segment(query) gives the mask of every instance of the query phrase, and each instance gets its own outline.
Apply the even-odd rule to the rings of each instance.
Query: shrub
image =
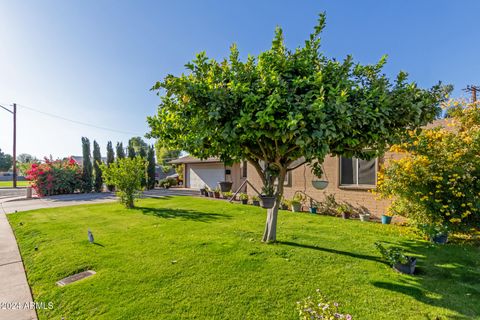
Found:
[[[301,320],[320,319],[340,319],[351,320],[352,316],[349,314],[344,314],[340,313],[339,308],[339,304],[333,301],[329,301],[317,288],[317,298],[308,297],[302,301],[297,303],[297,309]]]
[[[450,111],[452,131],[441,127],[412,132],[404,142],[391,148],[392,151],[405,153],[405,157],[399,160],[391,160],[388,167],[382,169],[378,178],[377,193],[384,198],[394,197],[392,206],[398,214],[412,219],[418,224],[426,224],[441,225],[456,231],[469,231],[480,226],[480,156],[480,106],[476,104],[470,104],[465,107],[457,102]]]
[[[167,189],[173,186],[177,185],[177,180],[173,178],[167,178],[165,179],[161,179],[159,182],[159,186]]]
[[[400,249],[395,247],[389,248],[388,249],[378,242],[375,242],[375,245],[378,250],[382,256],[384,260],[386,260],[389,264],[393,266],[398,263],[403,264],[407,264],[409,261],[409,257],[405,255],[404,251]]]
[[[324,191],[325,200],[319,203],[318,213],[327,215],[336,216],[337,214],[337,209],[339,205],[339,203],[337,202],[334,194],[329,194],[327,195]]]
[[[61,194],[73,193],[81,188],[83,180],[82,179],[82,170],[75,161],[71,158],[63,160],[53,160],[45,158],[45,163],[32,163],[26,172],[28,180],[32,181],[31,185],[39,197]]]
[[[120,202],[124,204],[126,208],[134,208],[134,200],[139,196],[142,189],[141,184],[142,179],[145,175],[146,169],[146,164],[145,160],[139,157],[133,158],[121,158],[108,166],[102,163],[100,167],[102,171],[104,180],[106,184],[115,186],[115,191],[120,200]]]
[[[239,196],[239,200],[248,200],[249,198],[249,196],[248,195],[244,193],[240,193]]]

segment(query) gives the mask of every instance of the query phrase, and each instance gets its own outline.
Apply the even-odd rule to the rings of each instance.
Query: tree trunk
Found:
[[[282,169],[278,177],[278,183],[276,193],[276,198],[275,203],[273,208],[267,210],[267,216],[265,228],[263,236],[262,241],[267,243],[276,242],[276,231],[277,223],[278,211],[282,198],[283,194],[283,190],[286,173],[286,169]]]

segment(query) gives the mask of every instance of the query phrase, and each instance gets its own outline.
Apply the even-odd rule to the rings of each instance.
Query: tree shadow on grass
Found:
[[[432,245],[428,243],[416,241],[405,241],[400,243],[407,253],[418,257],[417,261],[418,269],[413,277],[407,275],[401,283],[376,281],[372,283],[376,287],[410,296],[426,304],[447,309],[456,312],[458,315],[450,315],[448,319],[477,319],[480,315],[480,252],[470,246],[450,244],[444,245]],[[425,316],[425,319],[447,319],[441,316],[435,316],[431,317]]]
[[[232,218],[229,215],[223,214],[182,209],[161,208],[139,207],[135,207],[134,210],[141,211],[142,214],[154,216],[159,218],[168,219],[178,219],[195,221],[200,222],[209,222],[220,219],[228,219]]]
[[[342,255],[347,256],[354,258],[367,260],[374,261],[382,263],[386,263],[378,257],[374,256],[360,254],[344,251],[329,248],[325,248],[317,246],[310,245],[287,241],[279,241],[276,243],[283,245],[291,246],[296,247],[308,249],[320,251],[329,253]]]

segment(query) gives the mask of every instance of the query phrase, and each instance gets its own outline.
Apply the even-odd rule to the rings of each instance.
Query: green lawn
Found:
[[[0,188],[12,188],[13,186],[13,181],[0,181]],[[17,181],[17,187],[24,187],[29,186],[29,181]]]
[[[40,319],[187,319],[297,319],[296,301],[313,294],[317,288],[340,303],[342,311],[350,313],[357,319],[480,319],[480,248],[466,245],[434,246],[414,238],[405,228],[301,213],[279,212],[278,244],[267,245],[260,242],[266,211],[257,207],[237,205],[221,201],[183,197],[172,197],[163,199],[145,199],[138,202],[136,210],[125,210],[118,204],[103,204],[38,210],[8,216],[16,234],[36,301],[54,302],[54,310],[39,310]],[[419,258],[419,275],[410,276],[397,273],[381,261],[373,244],[375,240],[400,245]],[[54,286],[57,280],[85,269],[93,269],[98,273],[92,277],[64,287]],[[92,246],[87,240],[87,228],[91,228],[97,244]]]

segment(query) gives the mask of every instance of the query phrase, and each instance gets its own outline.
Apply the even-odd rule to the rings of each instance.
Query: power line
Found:
[[[55,118],[85,126],[92,127],[98,129],[114,132],[129,135],[143,136],[143,134],[141,134],[134,132],[124,131],[105,127],[92,124],[67,118],[62,116],[43,111],[27,106],[18,104],[17,106],[26,109]]]

